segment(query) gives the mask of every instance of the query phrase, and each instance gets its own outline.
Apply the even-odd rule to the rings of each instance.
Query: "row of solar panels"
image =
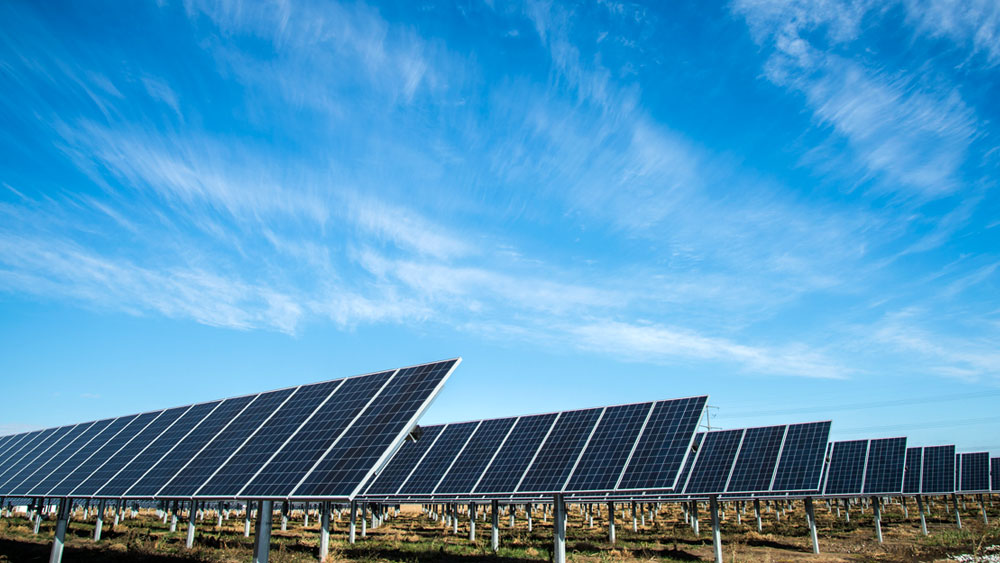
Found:
[[[955,445],[906,448],[906,437],[828,443],[830,421],[694,433],[688,451],[670,450],[655,469],[648,467],[641,470],[649,479],[638,488],[630,475],[637,470],[629,456],[643,440],[636,421],[656,404],[669,405],[675,400],[524,417],[495,419],[425,427],[421,441],[407,443],[363,490],[363,497],[371,499],[471,499],[502,496],[536,498],[559,491],[573,498],[627,498],[630,491],[662,498],[692,498],[716,495],[732,498],[799,495],[836,496],[966,493],[1000,490],[1000,459],[990,460],[987,453],[955,454]],[[677,436],[672,443],[685,442],[684,436]],[[694,410],[700,415],[704,403]]]
[[[460,361],[456,359],[198,404],[0,437],[0,497],[155,498],[308,498],[351,499],[376,468],[387,459],[409,431]]]

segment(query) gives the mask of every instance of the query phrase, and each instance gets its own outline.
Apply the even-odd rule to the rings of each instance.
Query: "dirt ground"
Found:
[[[1000,542],[1000,503],[986,506],[991,524],[983,525],[979,504],[970,500],[961,512],[964,527],[960,532],[942,501],[932,503],[928,520],[929,536],[920,534],[919,519],[911,502],[908,519],[897,501],[883,510],[883,544],[876,541],[872,509],[852,506],[849,523],[821,501],[816,506],[821,555],[812,554],[804,510],[800,502],[780,515],[773,506],[763,512],[763,533],[757,533],[752,508],[747,507],[738,523],[735,507],[728,505],[722,524],[723,554],[726,562],[901,562],[946,560],[949,555],[981,552],[986,547]],[[552,519],[537,511],[529,533],[524,512],[518,510],[513,530],[505,513],[499,521],[501,548],[495,555],[489,547],[490,519],[484,513],[477,522],[477,542],[468,541],[468,514],[460,514],[457,536],[442,520],[430,520],[417,505],[405,505],[398,516],[366,534],[353,545],[346,541],[347,518],[333,519],[329,561],[414,562],[437,561],[551,561]],[[253,539],[244,537],[242,518],[235,514],[219,528],[211,510],[197,527],[196,546],[190,550],[184,549],[185,523],[172,533],[151,511],[144,511],[136,520],[127,520],[112,530],[106,522],[102,542],[92,542],[93,522],[73,521],[70,526],[64,560],[68,562],[115,562],[148,561],[159,563],[187,561],[224,562],[249,560]],[[704,507],[700,516],[700,535],[695,535],[677,505],[664,504],[655,518],[649,518],[637,533],[631,530],[631,516],[623,521],[621,510],[616,511],[617,541],[615,546],[608,545],[606,509],[595,511],[593,527],[576,506],[571,506],[567,542],[567,559],[581,562],[710,561],[713,557],[710,523]],[[36,537],[25,518],[4,518],[0,520],[0,562],[48,561],[54,522],[46,521]],[[316,561],[319,524],[314,516],[304,529],[301,514],[294,514],[287,531],[281,532],[278,517],[272,535],[271,560],[277,563]]]

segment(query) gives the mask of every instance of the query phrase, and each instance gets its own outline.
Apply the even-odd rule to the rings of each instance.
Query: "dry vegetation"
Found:
[[[800,503],[777,521],[774,512],[764,512],[764,533],[756,533],[752,510],[748,508],[740,525],[732,508],[727,511],[723,525],[724,559],[734,562],[770,562],[794,561],[829,562],[880,561],[885,562],[938,561],[954,554],[982,552],[986,547],[1000,542],[1000,505],[987,507],[991,522],[989,526],[982,524],[978,503],[970,502],[962,513],[964,529],[959,532],[942,502],[935,502],[928,522],[930,537],[921,536],[914,506],[906,520],[898,503],[887,506],[883,515],[884,544],[876,542],[871,509],[852,508],[850,524],[839,518],[822,503],[816,503],[822,555],[812,555],[804,513]],[[468,542],[468,523],[463,515],[457,536],[446,530],[443,521],[434,522],[420,514],[419,507],[409,506],[397,517],[351,545],[346,542],[346,521],[334,521],[328,561],[403,562],[448,561],[480,562],[546,561],[551,558],[552,521],[536,516],[532,533],[528,533],[523,513],[518,513],[515,530],[510,530],[508,518],[500,518],[501,550],[495,555],[489,550],[489,518],[477,522],[478,542]],[[198,525],[195,549],[184,549],[184,523],[173,533],[149,510],[134,520],[127,520],[112,530],[107,523],[101,543],[92,542],[93,522],[73,521],[67,534],[66,562],[124,561],[175,562],[243,562],[249,559],[253,539],[244,537],[242,520],[235,516],[218,529],[210,516]],[[633,534],[630,520],[623,523],[618,513],[618,545],[608,546],[604,512],[590,528],[575,507],[571,508],[567,550],[570,561],[684,561],[711,560],[712,554],[708,516],[702,513],[701,536],[695,536],[676,505],[665,505],[655,520]],[[54,521],[44,521],[40,534],[34,535],[28,521],[22,518],[0,518],[0,562],[47,561]],[[306,529],[300,520],[293,520],[285,533],[276,526],[272,536],[271,560],[277,563],[316,561],[318,527],[314,518]]]

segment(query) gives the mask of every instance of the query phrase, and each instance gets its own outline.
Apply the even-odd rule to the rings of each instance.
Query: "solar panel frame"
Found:
[[[919,447],[908,447],[906,451],[903,491],[904,494],[919,494],[921,490],[920,488],[922,471],[923,448]]]
[[[600,422],[595,426],[593,434],[590,439],[570,477],[565,483],[564,490],[581,492],[592,491],[603,491],[612,489],[618,481],[645,423],[648,419],[656,402],[647,402],[606,407]]]
[[[825,485],[823,491],[823,496],[860,496],[863,491],[870,441],[866,439],[833,442],[828,465]]]
[[[905,470],[906,437],[891,437],[893,438],[870,439],[866,467],[863,493],[867,495],[897,495],[903,493],[903,482]]]
[[[781,451],[788,425],[769,426],[746,428],[745,433],[726,488],[726,494],[749,494],[769,492]]]
[[[403,495],[416,493],[426,495],[432,493],[469,440],[482,421],[469,422],[448,424],[439,434],[434,443],[414,467],[412,471],[398,489],[395,494]]]
[[[746,429],[733,429],[729,430],[710,431],[706,433],[696,453],[686,480],[678,489],[686,495],[722,494],[726,492],[726,488],[735,465]]]
[[[483,420],[472,437],[463,452],[456,457],[455,462],[435,488],[434,494],[457,494],[473,490],[494,457],[499,451],[518,420],[517,416],[498,419]]]
[[[956,476],[955,465],[955,445],[943,445],[941,446],[927,446],[923,448],[921,487],[921,494],[950,494],[955,492],[955,480]]]
[[[539,448],[533,460],[525,471],[515,489],[516,493],[548,493],[561,492],[585,449],[604,411],[604,407],[561,412],[558,420],[553,425],[545,441]]]
[[[994,492],[1000,491],[1000,457],[996,458],[991,458],[990,462],[991,466],[991,490]]]
[[[801,494],[819,491],[826,449],[831,425],[830,421],[791,424],[786,433],[770,490],[770,493]]]
[[[427,453],[434,445],[441,433],[448,425],[422,427],[422,434],[419,440],[405,442],[390,461],[379,473],[372,477],[365,491],[365,495],[395,495],[408,479]]]
[[[512,493],[557,420],[560,412],[520,417],[494,458],[484,471],[471,494],[508,494]]]
[[[662,490],[671,491],[676,488],[680,471],[690,451],[696,429],[704,413],[708,396],[697,396],[661,401],[657,401],[650,413],[650,417],[639,436],[634,449],[615,488],[616,491],[631,490]],[[663,444],[663,438],[668,435],[673,436],[669,444]],[[664,424],[671,421],[675,423],[665,428]],[[677,411],[681,411],[678,416],[670,417]],[[657,412],[660,407],[664,412]]]
[[[990,464],[988,452],[972,452],[957,454],[960,469],[958,485],[956,492],[963,493],[990,493]]]

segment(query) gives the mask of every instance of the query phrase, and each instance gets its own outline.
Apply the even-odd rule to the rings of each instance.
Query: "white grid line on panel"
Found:
[[[626,459],[621,472],[612,490],[617,490],[629,466],[635,451],[643,436],[649,421],[656,406],[661,401],[655,401],[650,404],[648,411],[641,427],[634,441],[631,449]],[[675,478],[675,488],[676,486],[676,476]],[[690,443],[687,448],[690,449]],[[694,435],[692,434],[692,440]]]
[[[562,485],[559,490],[561,491],[565,491],[578,466],[589,446],[593,436],[600,424],[607,410],[607,407],[603,407],[588,436],[585,443]]]

